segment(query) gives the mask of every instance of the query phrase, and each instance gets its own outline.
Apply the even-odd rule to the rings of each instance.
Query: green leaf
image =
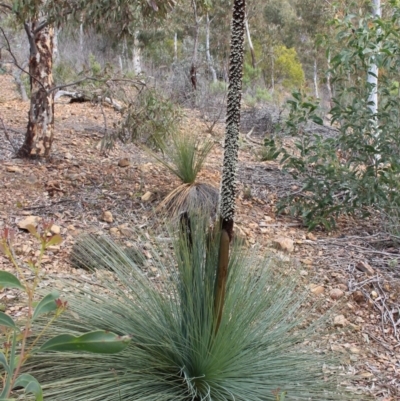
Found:
[[[4,326],[12,328],[17,328],[12,318],[8,315],[2,312],[0,312],[0,326]]]
[[[10,373],[10,369],[6,358],[4,354],[5,353],[0,352],[0,363],[4,368],[7,372],[9,375]]]
[[[61,235],[57,234],[51,237],[46,244],[46,246],[58,245],[58,244],[62,243],[63,239],[62,239]]]
[[[12,288],[25,289],[24,287],[16,277],[12,274],[8,272],[2,271],[0,271],[0,287],[3,288]]]
[[[100,330],[87,333],[77,337],[75,336],[66,334],[57,336],[49,340],[40,347],[40,351],[58,351],[87,352],[99,354],[110,354],[117,353],[123,350],[128,346],[131,339],[130,336],[120,336],[111,332]]]
[[[32,394],[35,396],[35,400],[38,401],[43,401],[43,393],[40,385],[38,381],[32,376],[28,374],[21,374],[16,380],[13,388],[22,387],[25,389],[25,393],[28,394]]]
[[[55,301],[59,298],[59,292],[54,290],[49,294],[44,297],[39,303],[35,309],[32,319],[32,321],[36,319],[39,316],[46,313],[51,312],[57,309],[57,305]]]
[[[36,237],[37,238],[39,236],[35,226],[31,224],[30,224],[25,227],[31,235]]]

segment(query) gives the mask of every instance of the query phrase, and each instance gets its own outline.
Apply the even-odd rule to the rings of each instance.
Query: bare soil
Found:
[[[21,260],[33,259],[38,256],[36,243],[28,232],[18,228],[18,222],[29,216],[37,216],[58,226],[64,241],[46,254],[43,261],[47,274],[45,285],[51,288],[60,277],[85,276],[90,281],[90,274],[71,267],[69,255],[75,240],[82,233],[108,234],[127,244],[135,242],[134,229],[153,230],[158,226],[155,209],[162,199],[179,184],[177,179],[134,144],[125,145],[119,144],[107,155],[99,151],[99,143],[104,133],[104,116],[109,128],[118,117],[113,109],[105,107],[103,113],[99,106],[86,103],[57,103],[55,107],[55,138],[52,155],[48,160],[22,160],[13,158],[13,148],[22,143],[27,122],[28,104],[21,101],[10,76],[0,75],[0,229],[8,227],[16,231],[14,243],[15,251]],[[288,216],[277,216],[274,211],[277,199],[297,185],[289,176],[284,175],[276,162],[259,162],[256,155],[259,148],[243,135],[240,148],[239,185],[237,201],[236,233],[246,240],[248,247],[256,247],[285,261],[290,261],[301,277],[300,285],[317,299],[322,298],[326,305],[336,305],[324,346],[342,354],[346,371],[356,374],[360,379],[351,385],[381,401],[400,401],[400,253],[398,247],[383,230],[379,215],[365,220],[357,220],[352,217],[341,218],[335,232],[316,231],[310,234],[299,222]],[[200,178],[205,182],[219,187],[222,159],[224,126],[219,123],[212,134],[206,133],[206,126],[195,111],[186,110],[181,129],[199,136],[212,136],[216,145]],[[16,316],[24,314],[23,302],[14,291],[2,290],[0,294],[0,302],[6,313]],[[276,242],[281,238],[293,240],[293,252],[277,249]],[[0,254],[0,268],[13,272],[12,265]],[[339,325],[335,318],[343,315],[344,323]],[[118,166],[121,159],[126,159],[125,167]],[[112,219],[106,217],[105,212],[111,212]],[[148,192],[150,198],[142,197]]]

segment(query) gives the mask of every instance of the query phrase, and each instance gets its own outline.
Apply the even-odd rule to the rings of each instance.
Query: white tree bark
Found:
[[[318,80],[317,62],[317,60],[315,56],[314,58],[314,65],[313,74],[314,88],[315,96],[318,100],[319,99],[319,95]]]
[[[256,68],[256,64],[255,55],[254,49],[251,37],[250,30],[248,22],[248,18],[246,14],[245,23],[245,28],[247,39],[251,54],[252,62],[252,66],[254,70]]]
[[[372,88],[367,101],[371,103],[370,109],[373,114],[376,114],[378,109],[378,73],[379,73],[377,65],[373,61],[369,69],[367,79],[368,83],[370,84]],[[372,0],[373,6],[373,15],[376,17],[381,17],[381,0]]]
[[[177,34],[175,31],[174,38],[174,62],[177,62],[178,58],[178,45]]]
[[[327,64],[328,68],[327,77],[326,83],[329,97],[329,101],[332,107],[332,101],[333,95],[331,83],[331,75],[330,71],[331,65],[331,58],[330,51],[328,51],[327,58]]]
[[[134,37],[134,44],[132,49],[133,67],[133,68],[135,75],[138,75],[142,73],[141,52],[139,45],[139,42],[138,37],[139,33],[140,32],[136,31]]]
[[[217,80],[217,76],[216,71],[213,65],[213,61],[210,52],[210,24],[211,22],[209,18],[209,14],[207,12],[206,17],[206,57],[209,71],[210,71],[212,78],[212,82],[216,82]]]

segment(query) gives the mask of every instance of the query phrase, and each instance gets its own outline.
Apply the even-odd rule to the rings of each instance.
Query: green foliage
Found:
[[[127,105],[122,112],[122,119],[118,126],[118,137],[124,142],[129,141],[139,141],[149,146],[154,149],[160,149],[169,136],[176,132],[181,117],[181,113],[178,107],[155,89],[151,88],[145,88],[137,94],[134,100]]]
[[[310,229],[322,224],[327,230],[332,228],[338,215],[342,213],[359,213],[366,216],[369,205],[384,210],[400,204],[399,193],[399,183],[400,165],[398,157],[400,150],[400,99],[396,90],[397,74],[400,59],[398,51],[398,42],[400,11],[399,7],[394,7],[392,16],[385,20],[368,17],[361,19],[354,25],[354,16],[350,16],[342,21],[336,20],[337,39],[341,44],[341,49],[332,59],[332,81],[335,86],[335,95],[330,113],[332,117],[330,122],[338,127],[338,134],[330,139],[312,134],[304,128],[309,119],[319,123],[319,117],[314,114],[318,105],[297,94],[294,99],[289,102],[290,112],[285,130],[298,138],[296,142],[297,153],[284,156],[283,161],[294,176],[299,177],[303,180],[302,193],[293,195],[281,202],[281,208],[290,207],[293,213],[301,216]],[[366,80],[371,63],[376,63],[381,72],[378,86],[379,108],[377,114],[373,114],[368,98],[373,88]]]
[[[194,184],[198,174],[203,167],[206,159],[213,147],[214,143],[212,140],[203,140],[196,137],[193,134],[176,131],[171,137],[169,143],[163,143],[162,147],[163,157],[160,156],[153,152],[152,154],[160,163],[166,167],[184,183],[187,184]]]
[[[78,336],[88,328],[95,330],[102,329],[131,334],[134,341],[121,354],[98,356],[90,354],[74,355],[69,353],[36,355],[31,363],[43,385],[44,395],[50,399],[60,398],[64,401],[159,400],[167,401],[186,400],[274,400],[286,393],[286,399],[351,400],[358,398],[338,387],[334,375],[323,370],[333,361],[324,353],[316,353],[302,341],[310,344],[324,322],[320,320],[309,323],[309,307],[302,307],[304,298],[296,289],[296,280],[287,276],[280,276],[271,261],[245,256],[238,243],[232,251],[225,305],[219,331],[215,332],[214,299],[215,270],[218,263],[219,235],[208,236],[208,221],[191,215],[191,242],[183,233],[175,239],[173,251],[164,243],[152,250],[152,262],[162,280],[152,280],[117,246],[109,240],[115,251],[110,254],[93,238],[85,238],[84,248],[97,265],[113,271],[115,276],[100,278],[102,291],[82,285],[71,301],[71,314],[62,315],[53,331]]]
[[[39,302],[35,302],[35,294],[39,283],[43,276],[41,269],[41,262],[45,252],[49,247],[62,243],[62,238],[58,235],[49,235],[51,224],[44,224],[44,231],[40,234],[33,225],[27,227],[30,233],[41,243],[37,262],[29,261],[27,266],[22,267],[16,258],[12,246],[13,234],[11,230],[5,228],[0,239],[0,249],[11,262],[18,273],[19,278],[6,271],[0,271],[0,287],[17,289],[25,292],[27,299],[27,310],[24,322],[20,325],[5,313],[0,312],[0,326],[2,330],[0,337],[3,347],[0,351],[0,364],[3,368],[2,374],[3,388],[0,394],[0,400],[11,400],[12,393],[15,388],[23,388],[26,394],[32,394],[36,401],[43,401],[43,392],[40,384],[34,377],[27,373],[21,373],[24,366],[35,353],[43,351],[62,351],[66,349],[73,351],[103,353],[118,352],[124,349],[129,343],[130,337],[121,337],[109,332],[98,332],[87,333],[79,337],[68,338],[64,335],[57,336],[50,339],[41,347],[37,347],[37,343],[45,336],[50,326],[67,309],[67,302],[60,300],[58,291],[53,291],[42,298]],[[35,335],[33,330],[34,322],[46,315],[45,326]],[[50,312],[52,316],[48,318]],[[107,347],[102,346],[106,343]]]
[[[278,82],[282,83],[283,87],[290,89],[290,88],[299,87],[303,85],[305,81],[305,77],[303,69],[296,52],[295,48],[289,48],[289,49],[284,46],[277,46],[274,48],[275,62],[275,76]]]

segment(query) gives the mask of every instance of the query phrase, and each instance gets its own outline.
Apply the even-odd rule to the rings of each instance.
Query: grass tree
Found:
[[[151,151],[150,154],[180,180],[181,184],[168,194],[158,207],[158,211],[166,211],[168,216],[175,216],[195,210],[200,210],[211,215],[215,215],[218,201],[218,190],[209,184],[198,181],[198,175],[204,165],[205,161],[213,146],[213,141],[200,139],[192,134],[188,134],[177,131],[173,134],[168,142],[162,145],[163,156]]]
[[[36,355],[29,366],[42,381],[45,397],[67,401],[155,400],[166,401],[222,401],[331,400],[356,400],[357,396],[347,393],[330,372],[330,366],[338,370],[337,363],[324,353],[314,353],[311,347],[326,319],[310,318],[312,308],[304,306],[304,298],[294,278],[286,274],[280,274],[276,264],[271,268],[271,261],[246,253],[237,241],[231,244],[235,206],[235,173],[237,161],[245,5],[244,0],[235,0],[233,10],[231,58],[225,150],[220,205],[220,229],[210,238],[207,220],[200,213],[191,215],[191,242],[184,231],[175,232],[172,251],[168,243],[162,242],[152,250],[150,262],[158,273],[156,279],[150,277],[140,264],[109,239],[107,247],[92,236],[83,237],[76,243],[77,255],[85,255],[81,263],[90,263],[113,272],[113,280],[108,273],[97,275],[99,287],[90,287],[81,277],[76,278],[78,289],[70,303],[71,314],[64,314],[53,329],[54,334],[67,332],[75,336],[89,330],[103,329],[132,336],[131,344],[123,353],[101,357],[91,354],[74,355],[69,353]]]
[[[51,0],[47,1],[29,0],[6,0],[0,3],[0,10],[14,16],[17,22],[23,26],[28,38],[30,54],[27,74],[29,75],[31,92],[30,107],[28,118],[28,124],[24,142],[16,154],[20,157],[45,157],[49,155],[54,138],[54,93],[58,89],[54,87],[52,68],[53,67],[54,26],[64,25],[75,20],[87,27],[94,27],[98,29],[107,29],[108,33],[118,36],[129,33],[132,25],[144,18],[150,16],[152,10],[161,16],[174,5],[174,0],[163,1],[157,0],[139,0],[132,2],[123,0],[116,3],[111,0],[100,2],[93,0]],[[11,54],[13,49],[8,48]]]

